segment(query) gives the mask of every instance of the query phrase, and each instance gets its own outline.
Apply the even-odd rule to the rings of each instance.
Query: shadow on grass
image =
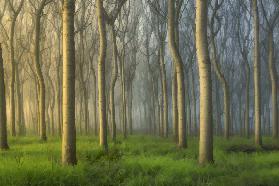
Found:
[[[226,148],[225,151],[228,153],[240,153],[238,152],[246,153],[251,154],[249,153],[262,152],[270,152],[279,151],[279,145],[274,145],[270,144],[268,145],[263,145],[262,147],[258,147],[251,145],[233,145]]]

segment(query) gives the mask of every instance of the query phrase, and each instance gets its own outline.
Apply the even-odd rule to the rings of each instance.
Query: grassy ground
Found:
[[[279,151],[253,149],[251,146],[253,140],[248,140],[236,138],[229,141],[226,141],[221,138],[215,138],[214,145],[214,153],[215,163],[212,165],[201,167],[197,164],[198,148],[198,139],[191,138],[188,143],[189,148],[185,150],[176,149],[172,141],[158,138],[142,136],[134,136],[125,141],[121,140],[117,145],[110,144],[110,152],[106,155],[101,152],[98,146],[97,139],[89,137],[79,137],[77,145],[78,157],[78,166],[74,167],[62,167],[60,164],[60,143],[59,139],[51,139],[46,143],[41,143],[35,138],[17,138],[10,139],[10,143],[11,149],[6,152],[0,152],[0,186],[7,186],[85,186],[98,185],[102,186],[111,185],[167,185],[177,186],[184,185],[210,185],[214,186],[221,185],[245,186],[249,185],[253,186],[260,185],[279,185]],[[269,144],[272,142],[268,139],[264,139],[264,143]],[[246,146],[239,146],[241,144]],[[240,150],[244,152],[237,152]]]

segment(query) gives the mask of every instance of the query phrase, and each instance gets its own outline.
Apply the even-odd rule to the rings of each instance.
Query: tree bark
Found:
[[[106,104],[105,83],[105,66],[106,50],[107,46],[106,27],[104,13],[103,0],[96,0],[97,11],[98,21],[98,26],[100,38],[100,44],[98,64],[98,91],[99,113],[100,139],[100,146],[106,151],[108,150],[107,135],[107,131],[106,110]]]
[[[35,41],[34,52],[35,56],[34,56],[36,71],[39,87],[39,108],[40,128],[40,137],[42,141],[46,141],[47,139],[46,131],[45,112],[45,81],[43,76],[42,69],[40,62],[40,44],[41,24],[40,22],[43,11],[44,8],[46,4],[46,0],[43,0],[40,5],[39,9],[36,11],[35,24]]]
[[[208,47],[207,34],[207,26],[208,4],[208,0],[196,0],[196,41],[197,57],[199,66],[200,96],[200,130],[199,153],[199,163],[202,164],[213,163],[213,137],[212,114],[212,90],[211,67]]]
[[[261,77],[260,55],[259,30],[259,16],[258,9],[257,0],[252,0],[252,10],[253,16],[254,36],[254,43],[255,41],[254,48],[254,97],[255,105],[254,103],[255,121],[255,144],[258,146],[262,146],[261,126],[261,90],[260,75]]]
[[[273,139],[277,139],[278,137],[278,115],[277,94],[277,74],[276,67],[274,63],[274,51],[273,34],[273,30],[270,30],[268,34],[268,56],[269,70],[271,83],[271,87],[272,107],[272,135]]]
[[[115,143],[116,141],[116,126],[115,113],[115,109],[114,92],[115,86],[117,79],[118,73],[117,56],[118,55],[117,52],[116,35],[115,31],[114,26],[112,26],[111,31],[111,35],[113,43],[113,59],[112,72],[112,76],[110,88],[110,117],[111,121],[110,122],[112,130],[112,139]]]
[[[186,134],[186,124],[185,113],[186,115],[185,108],[185,93],[184,74],[183,63],[178,48],[175,38],[175,26],[176,28],[175,21],[175,2],[172,0],[168,0],[168,32],[169,46],[171,53],[175,66],[177,78],[177,94],[178,116],[178,146],[181,148],[185,148],[187,147]]]
[[[2,53],[2,48],[0,43],[0,136],[0,148],[1,150],[5,150],[9,149],[7,135],[7,123],[6,106],[6,101],[5,88],[4,73],[4,69]]]
[[[75,0],[64,0],[63,3],[63,124],[62,147],[62,163],[65,165],[74,165],[77,163],[76,152],[76,139],[75,116],[75,57],[74,24]]]
[[[172,119],[173,125],[174,139],[177,144],[178,142],[178,122],[177,117],[178,113],[177,104],[177,74],[175,69],[175,65],[173,65],[172,76]]]

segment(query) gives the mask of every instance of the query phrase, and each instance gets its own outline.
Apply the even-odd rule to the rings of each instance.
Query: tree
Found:
[[[98,95],[99,113],[99,117],[100,135],[99,133],[100,139],[100,145],[106,152],[108,148],[107,137],[107,131],[106,110],[106,105],[105,84],[105,62],[106,56],[107,40],[106,31],[105,14],[103,4],[103,0],[96,0],[97,13],[98,19],[98,24],[100,40],[99,58],[98,61]]]
[[[75,52],[74,29],[74,24],[75,4],[75,0],[64,0],[63,3],[63,124],[62,147],[62,163],[65,165],[74,165],[77,163],[76,152],[76,140],[75,117]]]
[[[269,71],[271,83],[270,82],[271,86],[272,92],[271,90],[272,104],[272,137],[275,139],[279,138],[278,137],[278,114],[277,87],[278,83],[277,72],[276,67],[274,63],[274,30],[278,20],[279,16],[279,11],[277,7],[270,18],[268,16],[264,6],[262,0],[260,0],[263,12],[263,16],[266,21],[268,36],[268,61]]]
[[[218,57],[217,48],[215,40],[215,38],[218,34],[221,28],[221,23],[218,17],[218,11],[221,7],[224,1],[225,0],[220,1],[216,0],[214,5],[213,7],[213,11],[210,24],[210,29],[211,33],[210,35],[212,48],[213,50],[213,57],[212,61],[215,72],[222,86],[224,94],[224,136],[227,140],[229,138],[230,134],[230,94],[229,85],[222,71],[219,63],[218,62],[219,58]],[[216,17],[218,21],[218,25],[216,31],[215,28],[215,21]]]
[[[6,106],[6,101],[5,90],[4,73],[3,61],[2,54],[2,48],[0,43],[0,149],[5,150],[9,149],[7,135],[7,123]]]
[[[11,117],[10,121],[12,129],[11,128],[12,136],[16,136],[15,121],[15,53],[14,55],[15,51],[14,45],[15,43],[14,39],[16,22],[19,14],[21,11],[23,6],[24,0],[21,0],[17,8],[15,10],[15,8],[12,1],[10,0],[8,0],[8,2],[10,9],[12,13],[12,17],[11,15],[12,20],[10,34],[10,54],[11,68],[12,70],[11,75],[10,94],[10,117]]]
[[[199,164],[213,163],[213,136],[212,115],[212,92],[211,71],[211,67],[209,55],[207,36],[207,26],[208,4],[208,0],[196,0],[196,43],[197,55],[199,70],[200,94],[200,130],[199,153]]]
[[[171,52],[175,67],[176,71],[177,87],[177,95],[178,115],[178,146],[182,148],[183,148],[187,147],[186,138],[185,107],[185,92],[184,75],[183,64],[182,59],[178,50],[178,47],[175,38],[175,27],[178,25],[175,25],[175,4],[173,0],[168,0],[168,31],[169,47]]]
[[[255,143],[258,147],[262,145],[261,126],[261,86],[260,77],[261,73],[260,60],[260,50],[259,31],[259,17],[257,0],[252,0],[252,11],[253,17],[254,37],[254,103],[255,101],[254,106],[255,117],[254,121],[255,125]]]
[[[44,8],[47,4],[51,2],[51,0],[42,0],[40,3],[38,8],[35,13],[35,36],[34,57],[36,73],[38,81],[39,93],[39,111],[40,133],[40,137],[42,141],[46,141],[47,139],[46,131],[45,112],[45,102],[46,98],[45,93],[45,82],[42,71],[40,55],[40,45],[41,25],[41,19],[43,12]]]

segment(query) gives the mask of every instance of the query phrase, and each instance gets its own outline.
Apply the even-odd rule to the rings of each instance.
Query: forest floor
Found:
[[[184,150],[177,149],[171,139],[163,139],[154,137],[142,136],[130,137],[126,140],[121,139],[116,145],[110,144],[110,149],[108,154],[104,154],[98,146],[98,142],[97,138],[91,137],[78,137],[77,145],[78,163],[77,167],[64,167],[60,165],[60,150],[61,144],[59,138],[50,138],[47,143],[40,143],[36,137],[10,138],[10,150],[5,152],[0,152],[0,186],[86,186],[97,185],[101,186],[112,185],[148,185],[152,186],[159,185],[170,185],[174,186],[187,185],[209,185],[216,186],[221,185],[230,186],[228,185],[236,186],[279,185],[279,152],[277,146],[269,145],[262,149],[255,149],[252,145],[254,141],[240,138],[234,138],[228,141],[218,137],[214,138],[214,155],[215,163],[204,167],[199,166],[197,162],[198,152],[198,138],[190,138],[188,142],[188,149]],[[264,138],[264,144],[272,144],[271,138]]]

